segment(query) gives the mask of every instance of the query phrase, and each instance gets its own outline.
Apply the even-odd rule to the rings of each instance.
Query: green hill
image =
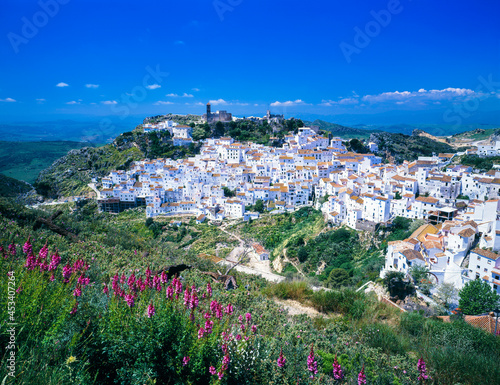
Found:
[[[93,177],[103,177],[112,170],[126,170],[133,161],[149,158],[169,157],[174,159],[194,154],[199,150],[196,146],[185,147],[173,146],[169,132],[153,133],[143,133],[136,130],[132,132],[127,132],[120,135],[110,144],[99,147],[85,147],[80,149],[72,150],[56,161],[49,167],[41,172],[36,180],[35,187],[40,194],[49,197],[80,195],[90,191],[88,185]]]
[[[61,157],[67,154],[71,149],[78,149],[88,145],[87,143],[68,141],[51,141],[29,142],[14,142],[0,141],[0,169],[3,174],[9,177],[25,181],[29,183],[34,183],[39,173]]]
[[[5,197],[14,197],[28,192],[32,190],[32,186],[25,182],[17,180],[13,178],[8,177],[0,173],[0,196]]]
[[[416,159],[420,156],[432,156],[433,153],[452,153],[456,152],[456,149],[446,143],[436,141],[424,136],[416,134],[414,135],[409,135],[394,133],[381,132],[371,134],[370,141],[376,143],[379,148],[379,152],[391,156],[396,162],[401,163],[405,160],[411,161]]]
[[[322,130],[331,132],[333,136],[337,136],[346,139],[353,138],[364,139],[368,139],[373,130],[371,131],[350,127],[340,125],[335,123],[328,122],[321,120],[317,119],[312,122],[305,122],[306,125],[311,125],[318,126]]]

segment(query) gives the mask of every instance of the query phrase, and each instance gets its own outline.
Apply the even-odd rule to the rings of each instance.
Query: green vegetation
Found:
[[[489,284],[481,279],[476,279],[466,283],[459,293],[460,297],[459,306],[462,313],[470,315],[476,315],[492,311],[496,309],[500,306],[500,296],[492,288]]]
[[[500,156],[488,157],[480,157],[476,155],[465,155],[460,158],[459,163],[463,165],[470,166],[483,172],[488,171],[492,169],[494,165],[500,164]]]
[[[0,173],[0,196],[5,197],[14,197],[20,194],[26,193],[32,190],[32,187],[26,183],[6,176]]]
[[[456,134],[455,133],[452,137],[453,140],[461,140],[468,139],[476,141],[488,139],[491,135],[498,134],[500,133],[500,130],[497,128],[490,128],[488,129],[477,129]]]
[[[355,138],[368,140],[372,132],[379,132],[372,130],[367,130],[355,128],[343,126],[335,123],[328,122],[318,119],[312,122],[304,122],[309,126],[313,125],[318,127],[322,130],[330,133],[334,136],[339,137],[344,139],[348,139]]]
[[[34,183],[39,173],[50,166],[56,160],[65,155],[72,149],[79,149],[89,145],[88,143],[64,141],[16,142],[8,142],[0,141],[0,168],[5,176],[30,183]]]
[[[494,383],[500,374],[500,341],[493,336],[470,326],[459,319],[451,323],[424,317],[417,313],[401,314],[398,309],[379,302],[375,296],[344,287],[330,291],[313,292],[305,281],[296,281],[271,284],[262,279],[232,271],[238,282],[237,290],[227,291],[201,272],[215,272],[221,267],[200,256],[236,246],[237,242],[214,226],[196,225],[192,219],[183,218],[181,226],[170,226],[171,217],[144,220],[144,208],[133,209],[116,215],[96,212],[96,204],[91,202],[79,207],[69,204],[32,210],[6,199],[0,199],[0,246],[0,275],[7,277],[7,271],[14,271],[16,294],[16,346],[16,384],[56,384],[63,383],[96,384],[153,384],[180,383],[201,384],[218,383],[217,376],[209,375],[209,366],[224,372],[223,383],[260,384],[264,382],[285,383],[333,383],[332,363],[336,354],[349,382],[355,381],[364,364],[368,383],[412,385],[418,382],[417,359],[424,357],[432,384],[455,384]],[[261,219],[233,227],[266,241],[265,231],[273,238],[274,251],[304,248],[307,252],[303,268],[314,256],[308,246],[316,244],[327,255],[329,247],[342,258],[349,250],[347,243],[371,243],[347,229],[335,229],[316,235],[325,228],[321,214],[307,207],[294,214],[264,215]],[[132,289],[128,284],[131,274],[145,282],[151,270],[150,283],[157,270],[180,263],[191,265],[194,269],[181,272],[183,288],[178,300],[166,298],[165,289],[173,281],[161,282],[160,292],[156,286]],[[78,241],[56,235],[43,226],[34,228],[36,217],[49,217],[58,208],[64,212],[54,221],[77,235]],[[290,316],[275,299],[292,299],[317,310],[321,317]],[[36,257],[46,243],[48,248],[48,262],[57,249],[62,261],[55,271],[40,271]],[[195,312],[183,305],[185,286],[197,287],[199,303]],[[346,268],[331,269],[327,277],[333,286],[343,286]],[[313,342],[319,373],[311,380],[306,363]],[[220,322],[209,306],[214,299],[225,308],[231,303],[233,314],[223,314]],[[227,343],[230,360],[228,370],[222,370],[222,343]],[[199,338],[200,328],[206,325],[205,313],[210,315],[212,331]],[[22,250],[29,235],[35,257],[30,260]],[[8,318],[7,295],[0,298],[0,317]],[[67,265],[75,267],[67,282],[63,281],[62,267]],[[276,363],[281,350],[287,364],[281,370]],[[9,335],[4,332],[0,334],[0,344],[7,347]],[[208,281],[213,287],[212,297],[204,298]],[[0,282],[0,291],[8,293],[6,278]],[[25,267],[27,260],[36,265],[31,271]],[[133,306],[127,304],[125,295],[132,295]],[[2,378],[8,373],[5,364],[0,370]],[[12,255],[8,245],[15,245],[16,255]],[[359,267],[356,256],[353,263],[355,272]],[[400,225],[401,229],[412,227],[410,223]],[[233,335],[224,341],[223,332]],[[184,357],[189,357],[189,362],[184,366]],[[109,293],[103,293],[104,283]],[[248,312],[252,320],[245,321]],[[355,281],[349,276],[351,287]]]
[[[433,153],[453,153],[457,150],[446,143],[435,141],[425,136],[413,135],[408,135],[393,133],[384,133],[375,133],[370,136],[370,141],[375,143],[378,145],[380,153],[388,153],[393,157],[396,162],[401,163],[405,160],[411,161],[416,159],[420,156],[432,156]]]

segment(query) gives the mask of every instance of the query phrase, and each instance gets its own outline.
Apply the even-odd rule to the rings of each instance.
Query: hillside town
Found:
[[[205,140],[198,155],[185,159],[150,159],[133,163],[129,170],[114,171],[101,180],[98,202],[101,211],[116,212],[139,206],[146,206],[146,217],[182,215],[195,216],[198,223],[228,219],[256,219],[261,214],[253,207],[259,202],[264,209],[272,213],[292,212],[306,205],[313,206],[323,212],[325,219],[333,226],[344,225],[357,230],[377,231],[380,226],[390,226],[395,217],[425,220],[426,224],[404,241],[390,242],[382,275],[392,270],[407,273],[411,267],[419,264],[427,267],[438,282],[450,282],[460,289],[468,280],[481,277],[500,293],[500,257],[497,253],[500,249],[500,170],[482,174],[474,173],[472,167],[450,164],[456,154],[440,154],[400,164],[383,163],[379,155],[348,152],[340,138],[327,138],[308,127],[300,127],[296,135],[287,135],[282,147],[270,147],[253,143],[238,143],[229,137]],[[170,131],[174,141],[184,145],[191,142],[191,127],[165,121],[160,128],[146,125],[143,130],[165,129]],[[376,153],[378,149],[376,144],[368,143],[370,150]]]

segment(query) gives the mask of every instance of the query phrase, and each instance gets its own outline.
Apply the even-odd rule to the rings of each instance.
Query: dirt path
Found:
[[[289,315],[298,315],[305,314],[311,317],[325,316],[326,315],[321,313],[312,307],[306,306],[297,301],[291,300],[282,300],[274,299],[275,303],[287,310]]]
[[[283,249],[284,257],[284,262],[288,262],[292,264],[296,269],[304,278],[306,277],[305,275],[298,265],[287,257],[287,248],[285,248]]]

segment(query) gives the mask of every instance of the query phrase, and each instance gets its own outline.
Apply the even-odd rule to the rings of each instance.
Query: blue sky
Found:
[[[500,108],[500,3],[492,0],[440,2],[425,0],[357,1],[305,1],[215,0],[202,1],[58,0],[2,0],[0,22],[0,121],[7,121],[99,118],[107,116],[122,120],[169,112],[202,114],[207,101],[212,101],[213,109],[225,109],[237,115],[263,115],[269,106],[273,112],[307,118],[321,118],[346,124],[376,121],[415,123],[420,119],[437,124],[458,124],[467,119],[494,124],[500,123],[496,113]]]

